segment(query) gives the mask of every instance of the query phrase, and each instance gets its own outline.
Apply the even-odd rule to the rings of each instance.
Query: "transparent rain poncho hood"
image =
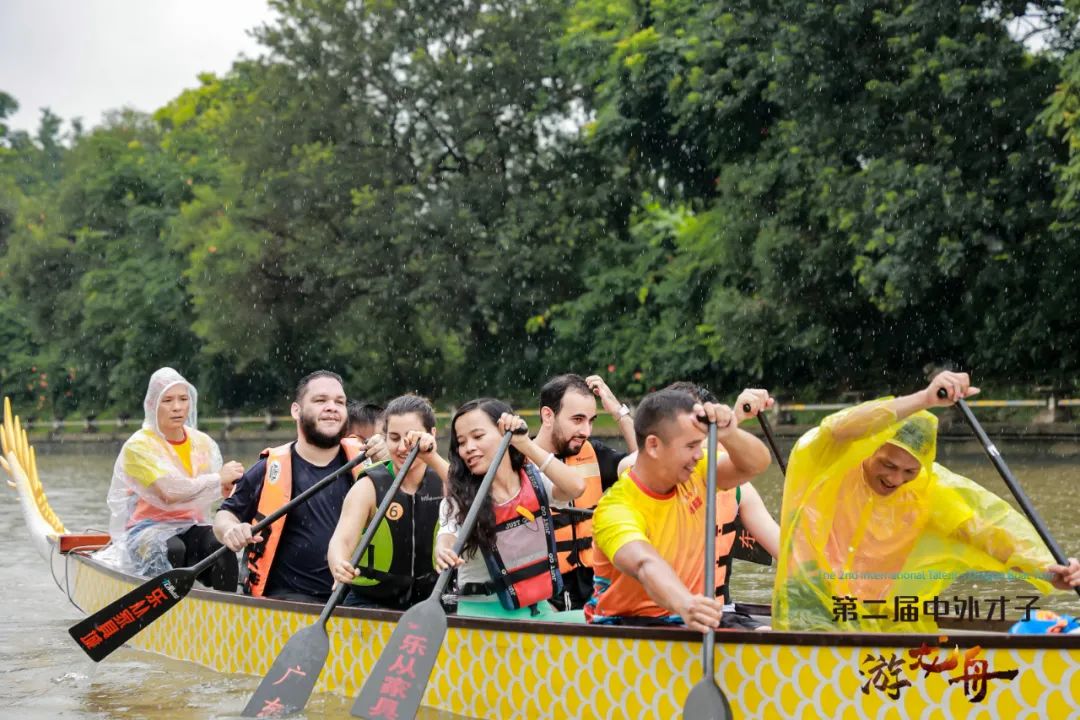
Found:
[[[222,464],[219,448],[211,438],[195,428],[197,413],[197,394],[195,388],[173,368],[162,368],[151,376],[144,402],[143,426],[126,441],[116,461],[108,498],[112,544],[103,554],[104,559],[127,571],[145,575],[153,575],[170,569],[165,548],[168,539],[194,525],[208,523],[213,502],[221,499],[219,470]],[[158,427],[157,412],[162,398],[168,389],[183,385],[190,397],[190,407],[185,432],[190,441],[190,472]]]
[[[801,438],[792,451],[786,476],[781,517],[781,544],[773,598],[773,626],[780,629],[934,632],[937,624],[923,613],[923,603],[937,597],[962,573],[972,571],[999,573],[1021,571],[1043,593],[1053,589],[1042,577],[1052,558],[1029,522],[998,496],[936,463],[937,418],[925,410],[899,421],[884,398],[836,413]],[[863,476],[863,462],[886,442],[904,449],[919,461],[921,468],[916,478],[887,495],[876,494]],[[895,616],[898,606],[918,607],[918,618]],[[846,613],[835,598],[841,598],[853,611]],[[850,425],[857,410],[858,429]],[[886,615],[884,620],[865,615]]]

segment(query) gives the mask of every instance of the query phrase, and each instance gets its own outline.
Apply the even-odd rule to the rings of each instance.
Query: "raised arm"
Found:
[[[607,385],[600,375],[592,375],[586,378],[586,382],[599,399],[606,412],[610,414],[618,426],[629,452],[637,451],[637,442],[633,418],[627,406],[621,403]]]
[[[971,386],[968,374],[946,371],[936,375],[926,388],[911,394],[882,401],[865,403],[838,418],[827,428],[836,440],[843,442],[873,434],[890,424],[925,409],[953,405],[957,399],[971,397],[979,392],[979,388]],[[947,395],[944,399],[938,397],[938,389],[945,389]]]
[[[586,483],[584,478],[555,457],[554,454],[542,448],[533,441],[527,433],[515,434],[511,438],[511,445],[521,452],[529,460],[538,466],[554,485],[552,500],[565,502],[578,498],[585,492]],[[527,427],[523,418],[504,412],[498,423],[500,434],[519,427]]]

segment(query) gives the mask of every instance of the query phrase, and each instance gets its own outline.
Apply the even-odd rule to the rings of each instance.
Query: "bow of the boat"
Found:
[[[48,562],[51,555],[51,549],[57,537],[65,533],[64,525],[51,507],[38,476],[35,451],[31,446],[26,432],[17,416],[13,416],[9,399],[5,397],[3,422],[0,426],[0,446],[2,450],[0,464],[8,474],[7,484],[16,491],[30,538],[39,554]]]

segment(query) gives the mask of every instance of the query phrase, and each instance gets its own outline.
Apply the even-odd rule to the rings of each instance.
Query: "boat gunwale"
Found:
[[[736,644],[834,647],[918,647],[925,644],[931,647],[978,646],[988,649],[1080,649],[1080,636],[1060,635],[1034,635],[963,631],[954,635],[944,628],[938,633],[817,632],[724,630],[718,631],[716,640],[719,645]],[[448,613],[448,627],[468,630],[602,638],[618,640],[645,640],[701,644],[702,634],[683,628],[625,626],[466,617]],[[194,587],[189,593],[191,597],[227,604],[303,613],[317,617],[321,612],[322,604],[269,599]],[[338,606],[332,616],[364,620],[395,622],[405,613],[395,610]],[[103,572],[113,578],[136,585],[143,583],[147,578],[130,575],[111,567],[82,551],[67,552],[95,571]]]

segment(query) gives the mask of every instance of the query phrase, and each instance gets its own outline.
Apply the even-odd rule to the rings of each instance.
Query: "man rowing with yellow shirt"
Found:
[[[597,549],[594,571],[595,592],[584,613],[592,623],[645,625],[678,624],[703,632],[720,624],[724,600],[704,596],[705,500],[705,457],[716,458],[718,488],[732,488],[763,472],[771,462],[768,449],[756,437],[738,428],[738,416],[724,404],[700,403],[686,391],[664,389],[646,396],[636,409],[635,426],[639,454],[637,460],[603,496],[594,514],[594,538]],[[746,390],[738,399],[738,406],[750,405],[749,417],[763,409],[769,400],[767,392]],[[698,418],[716,421],[718,440],[725,451],[705,450],[706,427]]]

